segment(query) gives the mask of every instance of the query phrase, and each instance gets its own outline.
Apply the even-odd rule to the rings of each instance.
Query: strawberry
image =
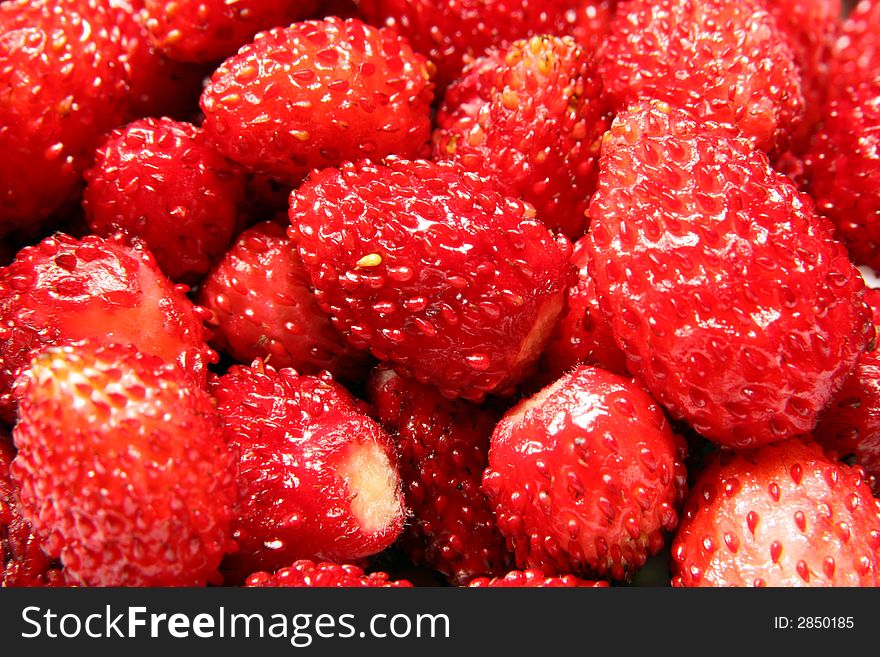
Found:
[[[880,3],[876,0],[861,0],[849,14],[840,29],[838,38],[834,44],[830,78],[832,86],[832,97],[840,91],[874,77],[880,66]]]
[[[199,381],[204,381],[206,365],[217,357],[206,345],[201,310],[193,306],[182,289],[172,285],[159,270],[152,256],[139,245],[129,246],[115,239],[107,240],[92,235],[79,240],[57,233],[34,246],[23,249],[12,264],[0,270],[0,416],[11,420],[14,413],[11,385],[19,370],[27,364],[35,351],[44,346],[90,338],[106,344],[115,343],[134,344],[143,352],[159,356],[168,362],[175,362]]]
[[[541,374],[549,383],[580,364],[591,364],[622,375],[627,375],[626,357],[614,340],[610,324],[600,308],[595,286],[589,274],[590,267],[588,246],[589,238],[585,236],[575,243],[571,261],[578,271],[578,278],[568,291],[565,307],[549,343],[543,352]]]
[[[540,570],[530,569],[522,571],[512,571],[501,577],[492,578],[484,577],[474,579],[469,583],[469,587],[486,588],[520,588],[525,587],[536,588],[541,587],[570,588],[578,587],[605,588],[609,586],[608,582],[602,581],[589,581],[578,578],[572,575],[564,575],[556,577],[547,577]]]
[[[355,348],[369,348],[378,359],[390,361],[398,373],[439,387],[444,396],[480,401],[487,393],[505,393],[526,376],[540,354],[561,309],[569,272],[568,247],[557,241],[536,218],[533,207],[499,194],[489,185],[452,164],[389,158],[383,166],[366,161],[316,173],[291,195],[290,234],[297,243],[320,304]]]
[[[483,486],[494,506],[498,525],[515,554],[517,568],[536,568],[548,575],[563,573],[596,575],[624,581],[664,545],[663,531],[673,531],[677,522],[676,506],[684,495],[686,474],[682,463],[686,448],[683,439],[674,434],[660,408],[642,388],[623,377],[589,366],[581,366],[507,412],[493,432]]]
[[[257,572],[247,577],[246,586],[251,587],[296,587],[319,588],[393,588],[412,587],[411,583],[405,580],[391,581],[387,573],[379,572],[365,574],[361,568],[351,565],[342,565],[330,562],[315,563],[309,560],[298,560],[293,565],[281,569],[273,575],[267,572]]]
[[[328,377],[301,376],[291,369],[276,369],[257,361],[250,367],[234,366],[210,386],[226,426],[226,441],[240,451],[238,512],[232,530],[241,550],[227,560],[228,581],[240,579],[258,569],[274,571],[298,559],[321,559],[348,562],[381,552],[393,542],[403,529],[404,515],[400,483],[390,439],[374,420],[366,416],[345,389]]]
[[[484,53],[491,46],[506,47],[516,40],[538,34],[557,31],[563,27],[567,28],[566,11],[579,4],[576,0],[549,3],[542,0],[495,0],[491,2],[482,0],[360,0],[360,10],[369,22],[394,28],[411,43],[416,51],[424,54],[437,66],[437,88],[442,91],[459,76],[465,64]]]
[[[819,446],[804,439],[794,439],[748,451],[736,452],[724,451],[703,471],[686,504],[684,518],[672,547],[672,586],[880,586],[880,501],[873,498],[860,470],[827,460]]]
[[[772,170],[765,155],[728,128],[698,123],[685,113],[658,102],[643,102],[618,115],[603,145],[598,190],[591,205],[590,254],[593,280],[617,342],[627,355],[627,366],[676,419],[684,419],[703,436],[728,447],[755,446],[811,431],[819,413],[842,385],[873,332],[862,294],[864,281],[833,237],[828,223],[816,215],[810,198],[798,192],[788,178]]]
[[[248,43],[258,32],[278,26],[287,25],[310,15],[316,8],[318,0],[283,0],[271,2],[256,0],[200,0],[196,2],[171,2],[167,0],[145,0],[146,25],[155,46],[174,60],[189,62],[209,62],[222,59],[234,54],[240,47]]]
[[[114,16],[105,3],[94,0],[14,0],[0,4],[0,154],[0,238],[14,232],[30,236],[37,233],[50,217],[65,204],[76,200],[83,173],[102,133],[122,122],[128,110],[128,91],[121,35]]]
[[[198,586],[217,579],[217,568],[224,552],[233,547],[227,537],[235,498],[235,456],[223,443],[222,424],[208,394],[176,368],[156,357],[142,354],[134,346],[97,346],[87,341],[73,346],[51,347],[39,353],[16,384],[20,418],[13,435],[18,452],[10,470],[19,487],[24,517],[31,522],[50,556],[60,558],[70,581],[91,586]]]
[[[497,181],[499,192],[521,198],[535,206],[538,217],[549,227],[575,239],[585,232],[590,195],[594,192],[601,136],[607,129],[601,82],[595,74],[592,57],[570,37],[538,36],[516,42],[506,50],[493,49],[482,59],[465,68],[461,81],[451,86],[437,115],[437,129],[434,134],[434,160],[454,160],[482,177]]]
[[[328,316],[319,308],[297,249],[287,236],[284,228],[272,222],[263,222],[245,231],[201,285],[199,293],[200,303],[213,313],[214,345],[230,354],[237,362],[250,362],[257,358],[271,359],[272,365],[279,368],[292,367],[304,374],[316,374],[324,370],[330,370],[335,376],[354,381],[362,379],[367,370],[368,354],[351,347],[333,327]]]
[[[113,132],[97,153],[95,164],[85,175],[87,183],[83,203],[90,228],[99,235],[108,236],[120,231],[141,239],[154,255],[160,267],[173,281],[196,283],[227,250],[239,224],[239,205],[244,198],[245,178],[235,165],[220,154],[208,143],[200,129],[191,124],[165,118],[139,120]]]
[[[733,3],[723,0],[623,0],[620,5],[600,62],[603,78],[617,108],[621,110],[638,98],[654,98],[689,111],[699,118],[734,125],[757,147],[772,153],[783,151],[804,110],[799,71],[789,44],[762,0],[739,0]]]
[[[356,19],[345,21],[332,17],[322,21],[309,21],[259,34],[254,42],[219,66],[202,97],[201,106],[206,116],[204,128],[222,152],[233,160],[294,186],[312,169],[337,165],[345,160],[388,155],[416,156],[425,152],[430,131],[430,105],[433,95],[428,62],[392,31],[370,27]]]
[[[825,122],[814,138],[812,147],[805,159],[810,178],[809,191],[815,199],[818,211],[834,223],[838,235],[846,244],[855,262],[880,269],[880,149],[880,74],[872,79],[840,92],[827,108]]]
[[[583,46],[588,52],[597,53],[603,48],[613,20],[615,15],[618,0],[575,0],[574,7],[566,11],[562,16],[562,24],[553,30],[553,34],[571,34],[579,44]]]
[[[379,420],[392,436],[397,447],[406,504],[413,515],[399,543],[405,553],[415,565],[425,565],[441,572],[454,584],[463,584],[478,576],[502,574],[511,566],[512,556],[506,549],[504,538],[497,529],[493,512],[481,487],[482,474],[486,467],[490,437],[498,416],[491,410],[477,407],[464,400],[447,401],[436,390],[399,376],[389,369],[376,369],[371,377],[367,389]]]

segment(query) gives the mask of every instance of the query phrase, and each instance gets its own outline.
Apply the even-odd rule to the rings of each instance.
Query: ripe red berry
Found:
[[[849,14],[841,27],[835,44],[831,66],[830,82],[832,87],[832,96],[850,86],[856,85],[875,76],[880,66],[880,3],[875,0],[861,0]]]
[[[608,582],[583,580],[572,575],[565,575],[554,577],[548,577],[538,569],[529,569],[521,571],[512,571],[501,577],[491,578],[485,577],[473,579],[469,584],[470,587],[489,588],[521,588],[525,587],[536,588],[540,587],[569,588],[580,587],[605,588],[609,586]]]
[[[526,376],[537,359],[560,312],[569,274],[569,245],[558,243],[536,218],[532,207],[501,195],[475,175],[463,172],[453,164],[388,158],[385,166],[364,162],[318,172],[291,195],[290,234],[297,243],[321,306],[356,348],[369,348],[378,359],[390,361],[398,373],[439,387],[444,396],[480,400],[488,393],[506,393]]]
[[[318,588],[391,588],[412,587],[411,583],[405,580],[392,581],[386,572],[375,572],[366,575],[361,568],[351,565],[344,565],[328,562],[315,563],[309,560],[299,560],[289,567],[283,568],[274,574],[266,572],[257,572],[247,578],[246,587],[295,587]]]
[[[42,539],[48,555],[60,558],[70,581],[92,586],[198,586],[217,579],[217,568],[224,553],[232,547],[228,536],[235,494],[235,456],[223,442],[222,423],[207,393],[174,367],[153,356],[143,355],[133,346],[98,347],[86,341],[73,346],[51,347],[37,355],[16,386],[20,417],[13,434],[18,451],[11,472],[19,486],[24,514]]]

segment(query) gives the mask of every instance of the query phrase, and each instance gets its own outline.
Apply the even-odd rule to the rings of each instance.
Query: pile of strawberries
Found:
[[[868,290],[857,265],[880,270],[880,0],[864,0],[846,18],[840,0],[333,0],[161,2],[157,0],[11,0],[0,3],[0,580],[4,586],[403,586],[441,582],[462,586],[602,586],[631,582],[652,555],[665,555],[673,586],[878,586],[880,577],[880,351],[875,350],[880,291]]]

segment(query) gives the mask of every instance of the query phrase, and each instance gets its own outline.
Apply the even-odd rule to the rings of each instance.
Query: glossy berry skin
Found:
[[[126,116],[128,91],[121,35],[112,13],[105,4],[94,0],[18,0],[0,3],[0,89],[4,89],[0,112],[0,227],[0,238],[15,232],[29,237],[36,233],[59,208],[76,200],[83,173],[102,133],[122,122]]]
[[[525,200],[535,206],[538,218],[553,230],[560,230],[574,240],[585,232],[589,199],[595,188],[601,137],[608,128],[601,82],[596,74],[591,54],[568,37],[537,36],[516,42],[508,49],[494,49],[465,69],[461,80],[450,87],[437,116],[437,128],[434,134],[434,160],[451,160],[484,178],[494,180],[502,193]]]
[[[398,545],[414,564],[428,566],[442,573],[454,584],[462,585],[479,576],[503,574],[512,566],[512,557],[496,524],[493,510],[481,488],[482,475],[487,465],[489,440],[499,415],[492,410],[481,408],[463,400],[447,400],[435,389],[401,377],[389,369],[377,368],[370,377],[367,390],[378,418],[391,435],[397,448],[406,504],[412,515]]]
[[[687,110],[701,119],[734,124],[754,146],[771,153],[784,151],[792,130],[801,119],[804,111],[799,72],[790,46],[762,0],[743,0],[733,3],[723,0],[623,0],[620,5],[599,65],[617,110],[640,98],[653,98]]]
[[[408,40],[416,51],[424,54],[437,66],[437,88],[443,90],[458,77],[466,64],[492,46],[506,47],[515,40],[537,34],[558,32],[566,22],[566,11],[579,3],[572,0],[548,3],[542,0],[494,0],[490,2],[479,0],[360,0],[360,10],[369,22],[378,25],[384,24],[394,29]]]
[[[246,587],[293,587],[316,588],[397,588],[412,587],[411,583],[405,580],[391,580],[386,572],[375,572],[366,575],[361,568],[351,565],[342,565],[330,562],[316,562],[308,560],[298,560],[293,565],[280,569],[277,573],[257,572],[247,578]]]
[[[322,21],[307,21],[261,33],[254,42],[220,65],[200,100],[205,116],[204,129],[222,152],[239,163],[294,186],[312,169],[335,166],[344,161],[364,157],[379,158],[392,153],[406,157],[425,154],[430,133],[430,105],[433,95],[428,62],[392,31],[371,27],[355,19],[345,21],[332,17]]]
[[[584,236],[575,243],[571,259],[578,272],[577,280],[568,290],[565,307],[555,330],[542,355],[541,374],[549,383],[580,364],[590,364],[621,375],[627,375],[626,357],[615,341],[611,326],[600,307],[595,285],[589,274],[589,236]]]
[[[295,244],[288,238],[285,228],[271,222],[263,222],[245,230],[200,287],[199,302],[214,314],[211,324],[214,334],[212,344],[231,355],[237,362],[250,362],[257,358],[267,358],[277,368],[292,367],[302,374],[316,374],[326,369],[337,377],[352,381],[362,379],[368,368],[368,353],[352,348],[333,327],[328,315],[321,310],[309,285],[309,280]]]
[[[365,415],[347,391],[328,377],[301,376],[291,369],[276,370],[257,361],[250,367],[234,366],[210,386],[226,426],[226,441],[240,451],[238,512],[232,532],[241,549],[226,561],[227,581],[236,581],[257,570],[273,571],[300,559],[334,560],[346,563],[375,554],[392,544],[403,528],[405,514],[393,449],[389,437],[375,421]]]
[[[590,52],[597,53],[604,47],[616,10],[618,0],[575,0],[573,8],[563,14],[561,27],[553,30],[553,34],[569,34],[574,37],[577,42]]]
[[[12,434],[18,450],[11,473],[19,485],[23,512],[43,540],[48,555],[61,558],[69,581],[90,586],[202,586],[217,579],[217,568],[224,553],[234,547],[228,537],[235,498],[236,459],[223,440],[222,423],[207,393],[174,367],[131,346],[112,345],[105,348],[86,342],[74,346],[52,347],[38,354],[17,384],[20,418]]]
[[[815,137],[806,161],[810,179],[809,191],[816,201],[817,210],[833,222],[837,230],[837,234],[846,244],[855,263],[880,268],[880,150],[880,75],[871,80],[841,91],[828,107],[823,125]]]
[[[638,377],[676,419],[684,419],[704,437],[730,447],[756,446],[811,431],[819,414],[840,387],[873,334],[868,310],[862,298],[864,282],[805,194],[799,194],[788,178],[771,170],[765,155],[724,128],[697,124],[686,114],[661,103],[641,103],[618,115],[603,145],[599,187],[591,206],[590,252],[592,276],[616,340],[626,354],[628,370]]]
[[[873,497],[860,469],[829,461],[815,443],[802,439],[794,439],[748,451],[736,452],[724,451],[702,472],[686,504],[684,517],[672,548],[673,586],[761,586],[782,587],[831,586],[878,586],[880,582],[880,502]]]
[[[223,59],[234,54],[239,48],[250,42],[258,32],[279,26],[286,26],[310,15],[318,5],[317,0],[278,0],[271,2],[256,0],[200,0],[196,2],[177,2],[165,0],[145,0],[146,25],[153,42],[158,49],[174,60],[189,62],[211,62]]]
[[[113,132],[97,152],[94,165],[85,175],[87,183],[83,200],[89,227],[98,235],[109,236],[119,231],[141,239],[156,258],[160,267],[173,281],[196,283],[226,251],[239,225],[239,206],[245,195],[245,177],[238,167],[214,149],[200,129],[191,124],[165,118],[139,120]]]
[[[857,85],[873,77],[880,68],[880,3],[875,0],[861,0],[849,14],[840,29],[840,33],[835,43],[831,67],[832,95],[850,86]]]
[[[364,162],[318,172],[291,195],[290,234],[297,243],[321,307],[331,315],[337,328],[358,348],[369,348],[379,360],[391,362],[398,373],[439,387],[444,396],[480,400],[488,393],[506,393],[526,375],[538,357],[561,309],[569,272],[569,247],[558,242],[536,218],[532,207],[501,195],[473,174],[465,173],[453,164],[388,158],[385,166]]]
[[[185,289],[176,288],[159,270],[152,256],[139,245],[128,245],[118,240],[89,236],[80,240],[58,233],[34,246],[23,249],[12,264],[0,270],[0,417],[12,420],[14,413],[11,386],[20,369],[27,365],[34,352],[45,346],[90,338],[104,344],[119,343],[136,345],[140,351],[158,356],[167,362],[176,363],[198,382],[204,383],[206,365],[217,357],[206,344],[201,311],[185,296]]]
[[[495,508],[498,526],[513,550],[518,568],[536,568],[548,575],[571,573],[625,580],[664,545],[663,532],[675,529],[678,520],[676,506],[684,496],[686,475],[683,464],[686,448],[684,441],[673,432],[658,405],[635,382],[591,366],[581,366],[509,411],[493,431],[483,487]]]
[[[605,581],[590,581],[581,579],[572,575],[563,575],[555,577],[547,577],[542,571],[535,569],[529,569],[520,571],[512,571],[501,577],[490,578],[486,577],[477,578],[471,581],[467,586],[477,588],[573,588],[577,587],[600,588],[606,588],[610,585]]]

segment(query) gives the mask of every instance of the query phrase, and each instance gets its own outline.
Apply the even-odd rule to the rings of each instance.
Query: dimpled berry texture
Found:
[[[855,262],[880,269],[880,76],[859,85],[843,90],[828,106],[824,124],[815,137],[806,161],[811,180],[809,190],[816,202],[817,210],[835,224],[837,234],[846,244]]]
[[[202,586],[217,579],[217,568],[224,552],[234,547],[228,537],[235,494],[235,458],[222,439],[222,423],[207,393],[157,357],[140,354],[134,347],[86,345],[50,348],[37,356],[18,388],[20,417],[13,434],[18,451],[11,473],[20,487],[23,509],[51,556],[62,558],[66,578],[88,586]]]
[[[601,85],[591,55],[571,39],[544,36],[517,42],[507,50],[495,50],[465,69],[462,80],[451,86],[437,115],[438,128],[434,134],[434,160],[449,159],[487,179],[493,179],[502,193],[525,200],[535,206],[539,218],[551,229],[560,230],[574,240],[585,233],[589,200],[595,188],[601,137],[608,128]]]
[[[355,347],[369,348],[380,361],[390,361],[398,373],[439,387],[444,396],[480,400],[489,392],[505,393],[526,376],[539,355],[560,312],[570,272],[570,247],[559,244],[536,218],[533,207],[500,195],[474,175],[461,172],[454,164],[388,159],[386,167],[364,162],[318,173],[291,195],[291,236],[298,244],[320,304]]]
[[[873,498],[860,469],[830,462],[816,444],[800,439],[794,439],[739,453],[724,451],[702,472],[686,504],[682,523],[672,547],[672,585],[689,587],[748,586],[795,587],[820,586],[880,586],[880,501]]]
[[[101,3],[90,0],[20,0],[0,3],[0,152],[0,236],[14,232],[29,235],[37,232],[48,218],[65,203],[75,201],[83,173],[101,134],[121,122],[125,118],[127,90],[120,33],[108,9]]]
[[[226,251],[238,227],[240,206],[245,194],[245,178],[236,165],[221,155],[207,142],[201,130],[191,124],[166,118],[140,120],[112,133],[97,153],[95,164],[86,174],[87,185],[83,200],[88,223],[93,232],[107,237],[118,231],[141,238],[154,256],[163,272],[172,280],[187,283],[196,283]]]
[[[757,147],[771,153],[785,149],[792,129],[802,118],[804,106],[799,73],[791,48],[761,0],[740,0],[734,3],[723,0],[631,0],[620,3],[599,67],[608,90],[619,110],[638,98],[654,98],[688,110],[701,118],[735,125]]]
[[[686,475],[682,461],[687,450],[684,441],[673,432],[658,405],[636,383],[594,367],[582,366],[509,411],[493,432],[483,486],[494,506],[499,527],[515,554],[517,568],[536,568],[547,574],[589,574],[623,581],[644,564],[648,555],[658,552],[664,544],[663,532],[675,529],[678,519],[675,508],[686,493]]]
[[[875,0],[862,0],[849,15],[841,28],[839,36],[835,43],[831,65],[831,77],[832,89],[843,90],[850,86],[856,85],[873,77],[880,68],[880,3]]]
[[[492,410],[478,407],[464,400],[446,400],[434,389],[396,375],[393,371],[379,368],[372,374],[368,387],[369,398],[375,407],[378,418],[393,437],[400,457],[399,462],[406,503],[411,512],[411,518],[398,544],[413,563],[430,567],[442,573],[454,584],[462,585],[479,576],[504,574],[512,565],[512,557],[496,525],[494,513],[481,487],[482,474],[487,465],[489,440],[499,415]]]
[[[113,239],[88,236],[80,240],[59,233],[22,250],[8,267],[0,269],[0,416],[10,421],[14,418],[14,402],[11,395],[11,386],[20,368],[26,366],[34,352],[44,346],[90,338],[105,343],[135,344],[142,352],[160,356],[167,362],[176,362],[197,381],[204,383],[206,365],[217,358],[206,343],[201,309],[195,307],[182,290],[173,286],[158,268],[151,254],[138,245],[130,246]]]
[[[798,193],[789,179],[771,170],[765,155],[725,129],[695,123],[686,114],[661,103],[643,103],[617,116],[603,146],[599,187],[591,206],[591,271],[604,313],[610,317],[616,341],[626,354],[628,370],[643,380],[658,401],[676,418],[685,420],[704,437],[726,446],[755,446],[811,431],[819,414],[842,384],[872,334],[869,312],[862,298],[864,283],[840,244],[832,239],[830,224],[815,215],[810,197]]]
[[[174,60],[194,62],[212,62],[232,55],[242,46],[249,42],[257,32],[278,26],[287,25],[307,16],[317,8],[317,0],[276,0],[269,2],[262,0],[203,0],[182,2],[174,0],[145,0],[146,26],[155,46]]]
[[[354,493],[339,468],[353,446],[373,443],[394,463],[391,441],[375,421],[362,414],[347,390],[330,379],[299,375],[292,369],[275,370],[258,362],[250,367],[234,366],[210,387],[226,426],[226,440],[240,451],[238,512],[232,532],[241,549],[224,563],[228,581],[243,579],[256,570],[274,571],[300,559],[321,559],[348,562],[375,554],[392,544],[403,529],[402,495],[396,482],[399,508],[395,518],[376,531],[365,531],[351,510]]]
[[[411,583],[405,580],[391,580],[387,573],[377,571],[366,575],[360,567],[352,565],[344,565],[328,562],[315,562],[308,560],[299,560],[289,567],[284,568],[273,574],[262,572],[253,573],[247,580],[246,587],[294,587],[317,588],[393,588],[412,587]]]
[[[204,281],[199,292],[200,303],[215,314],[211,326],[214,331],[212,343],[229,354],[238,362],[250,362],[256,358],[267,358],[277,368],[292,367],[302,374],[317,374],[325,369],[347,381],[360,381],[368,369],[369,356],[367,352],[354,349],[333,327],[329,317],[318,305],[297,249],[280,225],[264,221],[243,232],[221,262]]]
[[[430,126],[430,105],[433,95],[427,59],[411,50],[408,44],[392,31],[368,26],[357,20],[344,21],[332,17],[322,21],[309,21],[263,33],[217,69],[200,102],[206,117],[203,127],[221,151],[233,160],[294,186],[312,169],[335,166],[344,161],[363,157],[380,158],[391,153],[408,157],[423,155],[429,148]]]
[[[472,580],[468,586],[478,588],[573,588],[578,587],[605,588],[609,586],[608,582],[583,580],[572,575],[564,575],[557,577],[547,577],[538,569],[529,569],[522,571],[512,571],[501,577],[493,578],[483,577]]]

